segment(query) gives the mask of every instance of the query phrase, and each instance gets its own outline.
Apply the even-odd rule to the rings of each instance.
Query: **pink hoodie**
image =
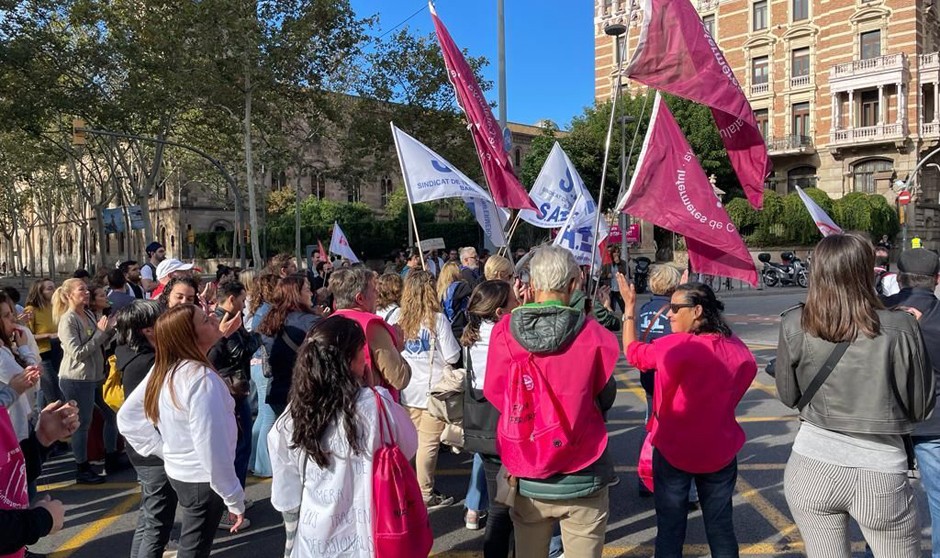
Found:
[[[690,473],[709,473],[717,471],[728,465],[744,444],[745,433],[735,419],[735,410],[757,373],[755,358],[741,340],[734,336],[726,337],[714,334],[673,333],[649,343],[633,342],[627,347],[626,356],[629,363],[640,370],[656,370],[652,417],[647,427],[652,434],[652,444],[674,467]]]

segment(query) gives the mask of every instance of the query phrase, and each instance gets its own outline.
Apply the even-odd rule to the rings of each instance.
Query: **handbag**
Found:
[[[122,371],[118,369],[116,362],[116,356],[112,355],[106,359],[109,365],[108,374],[103,385],[103,397],[107,405],[115,411],[119,410],[125,399],[125,394],[122,380],[123,378]]]
[[[463,359],[466,371],[465,380],[463,419],[464,441],[463,446],[466,451],[494,456],[498,455],[496,444],[496,432],[500,415],[498,410],[485,398],[483,390],[474,388],[475,375],[469,348],[465,348]]]
[[[446,363],[441,378],[435,387],[430,385],[434,374],[429,374],[428,389],[427,411],[433,417],[450,425],[461,425],[464,411],[463,391],[464,387],[463,380],[466,374],[465,369],[456,369]],[[429,361],[429,370],[433,370],[435,349],[437,344],[437,337],[432,335],[432,342]]]
[[[373,491],[372,528],[375,556],[385,558],[411,558],[419,556],[428,556],[433,545],[433,536],[427,512],[415,472],[395,441],[382,397],[373,389],[379,423],[380,446],[373,454]]]

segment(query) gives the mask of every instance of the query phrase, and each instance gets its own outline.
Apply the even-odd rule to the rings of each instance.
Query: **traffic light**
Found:
[[[86,124],[84,120],[80,118],[74,118],[72,124],[72,146],[82,146],[86,144],[86,134],[85,130]]]

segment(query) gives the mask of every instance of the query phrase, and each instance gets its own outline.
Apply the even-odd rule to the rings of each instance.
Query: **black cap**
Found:
[[[163,245],[158,242],[154,241],[147,245],[146,250],[147,254],[151,254],[155,252],[159,249],[163,247]]]
[[[932,251],[922,248],[917,248],[903,251],[898,262],[898,267],[901,272],[917,275],[930,276],[936,276],[940,271],[940,257]]]

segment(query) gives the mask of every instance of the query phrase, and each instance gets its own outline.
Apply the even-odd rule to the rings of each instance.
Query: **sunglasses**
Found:
[[[680,309],[687,308],[692,308],[698,305],[697,304],[685,303],[684,304],[670,303],[669,306],[670,311],[674,314],[677,314]]]

